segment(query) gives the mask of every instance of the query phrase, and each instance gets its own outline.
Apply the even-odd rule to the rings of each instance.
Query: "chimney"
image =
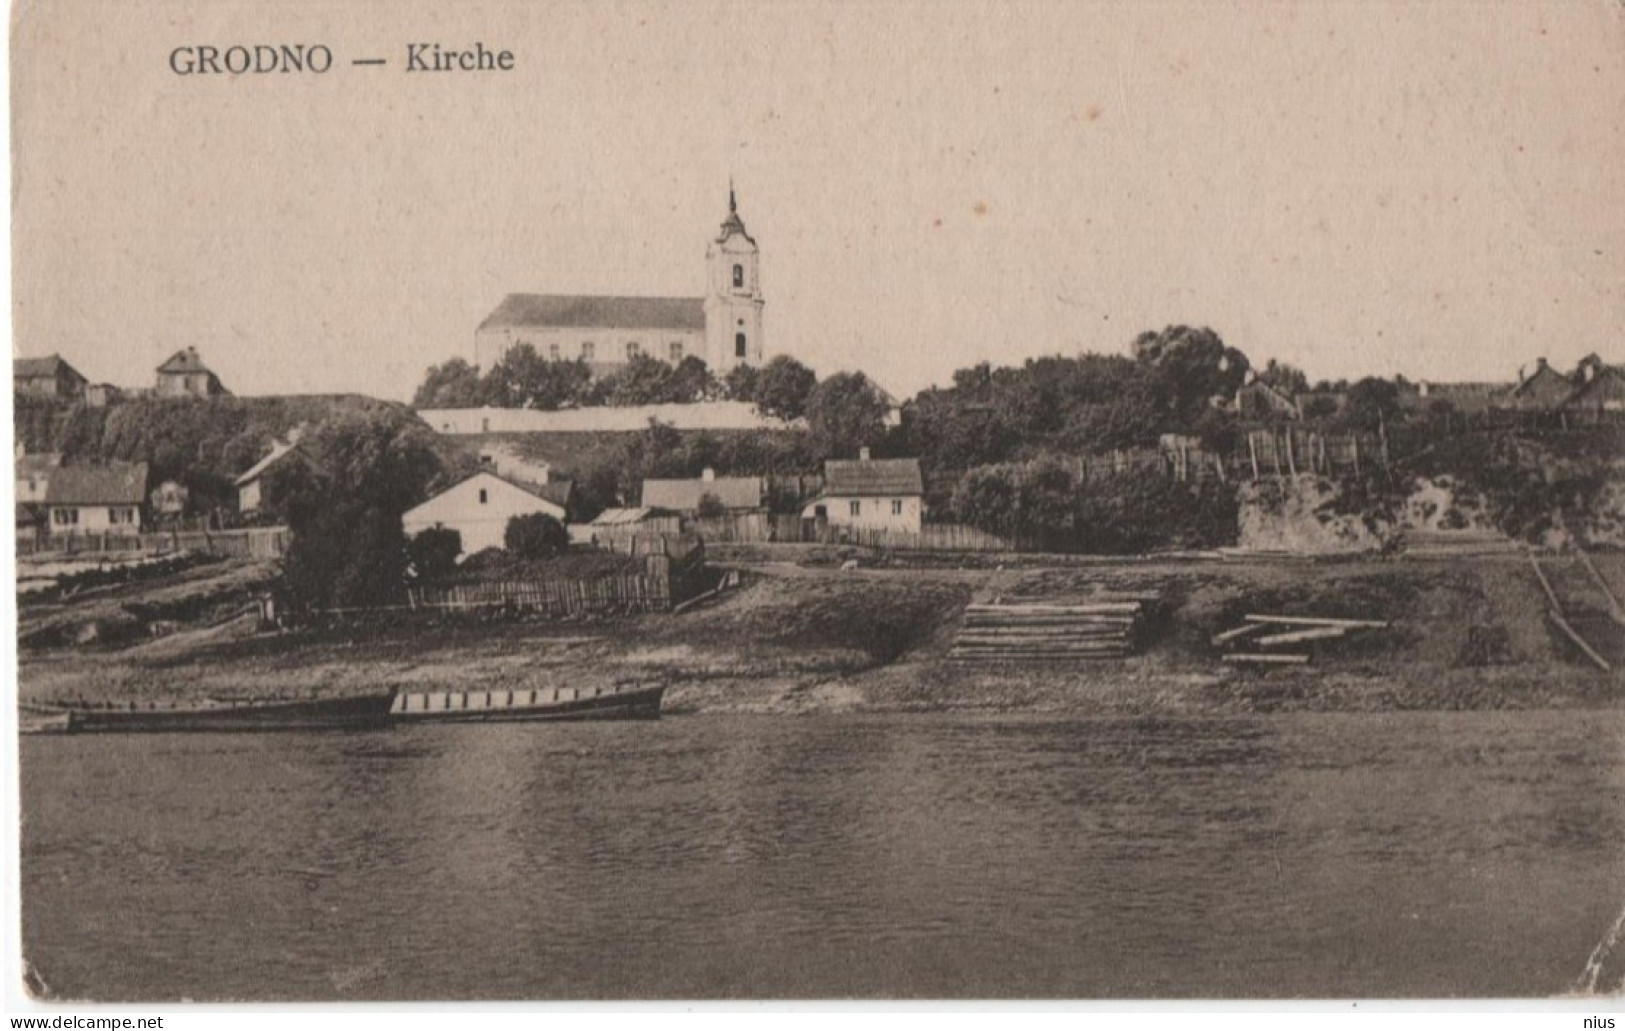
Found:
[[[701,480],[704,482],[713,482],[715,479],[715,472],[713,468],[707,467],[702,471]]]
[[[1548,360],[1544,357],[1539,357],[1536,362],[1536,373],[1548,367]]]
[[[859,460],[867,462],[871,457],[870,447],[861,447],[859,450]]]

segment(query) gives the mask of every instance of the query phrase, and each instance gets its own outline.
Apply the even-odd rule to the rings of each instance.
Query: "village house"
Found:
[[[148,464],[143,462],[60,467],[51,475],[46,491],[47,531],[51,536],[107,533],[130,534],[139,533],[143,527],[142,510],[147,497]]]
[[[431,528],[443,528],[457,531],[461,538],[463,554],[473,554],[489,548],[503,548],[508,521],[517,516],[543,512],[562,523],[566,522],[572,484],[566,479],[542,485],[529,485],[506,479],[491,471],[481,470],[406,512],[402,518],[403,528],[409,537]]]
[[[296,431],[287,442],[274,440],[268,453],[236,479],[234,483],[238,492],[238,512],[246,516],[277,507],[265,496],[265,479],[277,466],[285,461],[295,461],[309,464],[310,460],[298,445],[298,435]]]
[[[1574,389],[1574,381],[1556,370],[1543,357],[1536,360],[1535,370],[1526,376],[1520,371],[1520,381],[1498,400],[1498,407],[1525,410],[1554,410],[1570,397]]]
[[[154,395],[160,398],[204,398],[225,395],[229,393],[223,386],[218,376],[205,366],[195,348],[189,347],[177,352],[157,367]]]
[[[485,445],[479,449],[479,460],[482,467],[506,479],[532,485],[544,485],[550,482],[552,475],[551,463],[543,459],[528,456],[513,445],[499,442]]]
[[[1249,379],[1236,391],[1235,408],[1239,416],[1245,419],[1270,421],[1279,420],[1298,420],[1303,415],[1298,405],[1292,397],[1268,382],[1249,373]]]
[[[826,460],[824,468],[824,491],[804,507],[803,519],[827,525],[917,533],[921,532],[924,507],[923,476],[917,459],[872,459],[868,448],[862,448],[858,460]]]
[[[1625,411],[1625,367],[1603,363],[1593,354],[1580,363],[1576,376],[1579,382],[1570,395],[1563,403],[1563,409],[1589,414],[1598,414],[1607,411]]]
[[[47,486],[52,475],[61,465],[62,456],[58,453],[26,453],[20,443],[16,449],[14,460],[15,502],[19,504],[41,504],[45,502]]]
[[[123,391],[117,386],[106,383],[90,384],[85,390],[85,403],[92,407],[104,407],[116,403],[123,398]]]
[[[167,527],[175,526],[184,518],[190,498],[190,490],[176,480],[166,480],[153,489],[147,500],[154,526]]]
[[[14,393],[32,396],[70,400],[77,400],[83,398],[88,380],[56,353],[45,357],[14,359]]]
[[[706,499],[711,499],[716,509],[732,513],[756,511],[762,509],[765,490],[764,481],[758,477],[717,477],[712,469],[706,468],[698,479],[645,479],[642,484],[642,504],[647,507],[667,510],[689,516],[699,514],[706,505]]]
[[[634,538],[650,535],[675,535],[682,531],[682,519],[678,514],[663,509],[646,507],[628,508],[619,507],[605,509],[587,525],[569,527],[572,543],[590,544],[616,551],[630,551]]]

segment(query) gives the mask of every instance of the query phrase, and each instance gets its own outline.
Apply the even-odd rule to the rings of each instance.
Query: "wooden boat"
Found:
[[[386,726],[397,694],[392,690],[373,694],[326,699],[249,701],[205,700],[199,702],[141,703],[110,704],[104,707],[64,708],[52,711],[40,706],[29,707],[38,729],[72,733],[127,732],[224,732],[353,729]]]
[[[540,689],[403,692],[397,696],[390,714],[395,723],[440,722],[574,721],[578,720],[658,719],[665,684],[584,688],[558,687]]]

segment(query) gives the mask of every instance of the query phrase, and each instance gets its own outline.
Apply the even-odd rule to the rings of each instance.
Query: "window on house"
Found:
[[[561,356],[560,345],[556,343],[549,344],[549,358],[554,361],[558,361]]]
[[[488,503],[488,491],[483,488],[479,490],[479,503],[483,505]]]
[[[861,512],[861,501],[857,500],[852,500],[849,504],[849,514],[854,517],[860,516]]]
[[[595,355],[595,344],[591,341],[583,341],[581,345],[581,350],[580,355],[583,360],[590,361],[594,359]]]
[[[903,500],[893,500],[891,503],[891,514],[894,516],[901,516],[903,513]]]
[[[680,362],[683,358],[683,344],[679,341],[674,341],[669,344],[669,355],[671,363],[675,364]]]
[[[742,265],[736,263],[733,267],[733,287],[737,289],[743,288],[744,284],[744,273]]]
[[[747,356],[747,339],[745,333],[737,333],[735,339],[736,357],[743,358]]]
[[[53,510],[53,515],[55,523],[62,526],[75,525],[79,522],[79,514],[77,509],[65,508],[58,508]]]
[[[629,361],[638,357],[641,353],[641,346],[639,342],[635,341],[629,341],[626,345],[626,356]]]

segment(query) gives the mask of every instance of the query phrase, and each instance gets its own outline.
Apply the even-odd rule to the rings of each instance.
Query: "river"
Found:
[[[1281,716],[1146,719],[922,716],[688,716],[635,724],[425,726],[352,734],[25,737],[21,746],[23,929],[27,958],[56,995],[110,1000],[499,999],[805,997],[1289,997],[1544,996],[1568,991],[1625,900],[1625,712],[1291,714]]]

